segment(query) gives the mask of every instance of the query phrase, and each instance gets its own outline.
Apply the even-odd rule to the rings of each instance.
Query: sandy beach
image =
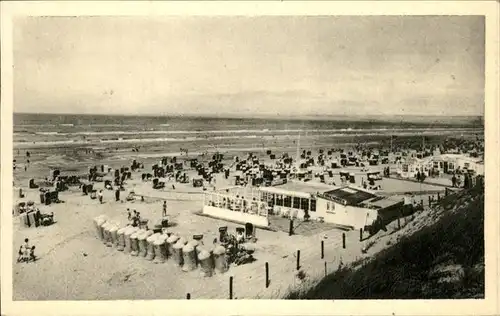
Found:
[[[126,191],[121,193],[121,201],[114,202],[114,192],[104,190],[104,204],[83,195],[76,187],[59,194],[63,203],[47,206],[39,204],[39,194],[37,189],[27,189],[28,179],[48,176],[49,168],[56,167],[67,174],[85,174],[90,163],[102,163],[114,168],[129,164],[133,159],[143,162],[147,168],[164,156],[175,156],[184,159],[179,153],[140,153],[130,152],[108,153],[108,157],[100,160],[92,156],[80,160],[70,159],[64,149],[59,149],[59,153],[54,150],[32,154],[30,164],[26,172],[21,166],[15,172],[14,201],[18,200],[18,188],[22,187],[26,195],[25,200],[34,200],[43,213],[54,212],[56,223],[48,227],[24,228],[14,218],[14,251],[25,237],[37,246],[36,253],[40,260],[27,264],[13,264],[14,300],[63,300],[72,299],[83,300],[106,299],[183,299],[189,292],[192,299],[215,298],[227,298],[229,277],[234,276],[234,298],[278,298],[286,293],[292,287],[300,286],[297,280],[295,263],[297,250],[301,250],[301,269],[305,271],[310,279],[317,278],[323,274],[326,262],[328,272],[336,271],[341,261],[345,264],[369,255],[361,252],[362,245],[357,230],[348,232],[325,225],[314,234],[289,236],[285,231],[258,230],[255,257],[258,261],[240,266],[231,266],[228,272],[208,278],[201,277],[199,269],[185,273],[170,260],[163,264],[156,264],[107,247],[97,238],[93,222],[96,216],[104,214],[126,225],[126,209],[136,210],[153,224],[161,219],[162,200],[167,200],[169,220],[173,226],[167,230],[189,239],[193,234],[203,234],[205,246],[210,247],[213,239],[218,237],[218,227],[227,226],[231,232],[242,225],[198,215],[202,208],[203,190],[188,184],[175,183],[175,191],[167,180],[165,189],[154,190],[150,182],[141,182],[140,171],[132,173],[132,179],[126,182]],[[402,198],[405,192],[423,191],[435,196],[437,192],[443,192],[449,180],[441,179],[445,183],[436,185],[384,178],[381,182],[385,194]],[[226,152],[226,162],[229,166],[233,155],[242,156],[253,148],[234,148]],[[221,188],[233,185],[234,178],[224,179],[223,174],[217,174],[216,187]],[[263,273],[265,261],[271,266],[271,285],[266,289]],[[131,189],[137,194],[145,196],[145,202],[124,200]],[[321,240],[325,243],[325,258],[320,261],[319,248]],[[346,232],[348,249],[341,249],[341,234]],[[188,156],[202,159],[201,153],[193,152]],[[188,176],[196,176],[195,170],[187,170]],[[262,157],[266,157],[266,151],[255,152]],[[95,189],[103,189],[103,183],[97,183]],[[334,175],[334,181],[340,182],[339,175]],[[419,197],[426,202],[429,194]],[[379,250],[384,247],[372,247]]]

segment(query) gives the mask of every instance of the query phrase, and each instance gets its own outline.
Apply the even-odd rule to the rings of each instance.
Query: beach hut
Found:
[[[382,179],[381,175],[379,171],[371,170],[370,169],[367,173],[367,178],[368,180],[372,180],[376,181],[378,180],[382,180]]]
[[[205,250],[201,250],[199,254],[198,255],[198,259],[200,263],[201,272],[203,277],[210,277],[213,275],[214,267],[214,263],[212,255],[213,254],[209,251]]]
[[[167,255],[166,240],[169,236],[162,234],[161,234],[153,241],[154,251],[154,263],[158,264],[163,263],[167,260]]]
[[[161,189],[165,187],[165,182],[159,181],[159,179],[158,178],[154,178],[153,181],[153,189]]]
[[[156,257],[155,241],[159,238],[161,234],[159,233],[154,233],[146,238],[147,248],[146,256],[146,260],[151,261]]]
[[[29,182],[29,188],[31,189],[35,189],[40,187],[36,184],[34,179],[30,179]]]
[[[215,248],[213,252],[214,258],[215,268],[219,273],[223,273],[227,271],[228,269],[228,264],[226,254],[226,249],[222,246],[220,245],[216,247]]]
[[[203,178],[199,177],[192,179],[193,187],[202,187],[203,185]]]

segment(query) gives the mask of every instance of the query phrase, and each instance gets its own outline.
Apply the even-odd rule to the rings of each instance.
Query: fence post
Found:
[[[229,279],[229,299],[233,299],[233,277],[232,275]]]
[[[324,242],[322,239],[321,244],[321,259],[324,259]]]
[[[186,298],[188,300],[192,299],[191,298],[191,297],[190,293],[187,293]]]
[[[345,240],[346,238],[345,233],[342,233],[342,239],[343,249],[346,249],[346,240]]]
[[[265,285],[266,287],[267,289],[269,285],[269,265],[267,261],[265,264],[266,283]]]
[[[359,241],[361,242],[363,239],[363,230],[361,227],[359,230],[360,235],[359,233]]]
[[[430,197],[429,195],[428,200],[429,207],[431,207],[431,195]]]
[[[325,276],[327,276],[327,263],[325,260],[324,264],[324,268]]]
[[[297,250],[296,263],[296,269],[299,270],[300,268],[300,250]]]
[[[289,235],[290,237],[293,233],[293,219],[290,219],[289,226]]]
[[[437,200],[439,203],[440,199],[440,195],[438,191],[437,196]]]
[[[400,222],[400,217],[398,217],[397,221],[398,225],[398,229],[402,228],[401,227]]]

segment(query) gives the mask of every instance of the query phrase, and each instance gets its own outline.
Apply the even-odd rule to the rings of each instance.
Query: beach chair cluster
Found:
[[[46,214],[42,213],[35,205],[33,201],[26,202],[22,201],[16,204],[13,210],[13,215],[18,217],[20,225],[27,228],[31,227],[48,226],[54,223],[54,213]]]
[[[118,251],[130,254],[131,256],[143,258],[156,264],[162,264],[169,261],[181,268],[182,271],[187,272],[193,271],[199,269],[203,277],[210,277],[215,273],[223,273],[227,271],[229,266],[226,256],[226,250],[223,246],[214,243],[209,247],[204,245],[203,240],[203,235],[195,235],[189,240],[176,234],[166,232],[163,228],[155,226],[155,229],[149,230],[144,227],[122,226],[119,222],[102,215],[94,218],[94,223],[97,236],[107,247],[114,248]]]

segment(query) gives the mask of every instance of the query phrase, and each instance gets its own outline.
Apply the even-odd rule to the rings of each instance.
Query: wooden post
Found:
[[[268,288],[269,284],[269,265],[267,261],[265,264],[266,281],[264,282],[266,282],[265,287]]]
[[[232,275],[229,279],[229,299],[233,299],[233,277]]]
[[[343,249],[346,249],[346,242],[345,237],[346,239],[345,233],[342,233],[342,239]]]
[[[296,259],[297,257],[296,264],[296,269],[299,270],[300,268],[300,250],[297,250],[297,254]]]
[[[324,259],[324,242],[322,239],[321,244],[321,259]]]
[[[192,299],[191,298],[191,297],[190,293],[187,293],[186,298],[188,300]]]
[[[400,217],[398,217],[397,221],[398,225],[398,229],[402,228],[401,227],[400,222]]]
[[[428,200],[429,208],[431,205],[431,195],[430,197],[429,195]]]
[[[440,195],[438,191],[437,196],[437,200],[439,203],[440,199]]]
[[[293,233],[293,219],[290,219],[289,226],[289,235],[290,237]]]
[[[325,260],[324,264],[324,268],[325,276],[327,276],[327,263]]]
[[[363,239],[363,230],[361,227],[359,230],[359,241],[361,242]]]

